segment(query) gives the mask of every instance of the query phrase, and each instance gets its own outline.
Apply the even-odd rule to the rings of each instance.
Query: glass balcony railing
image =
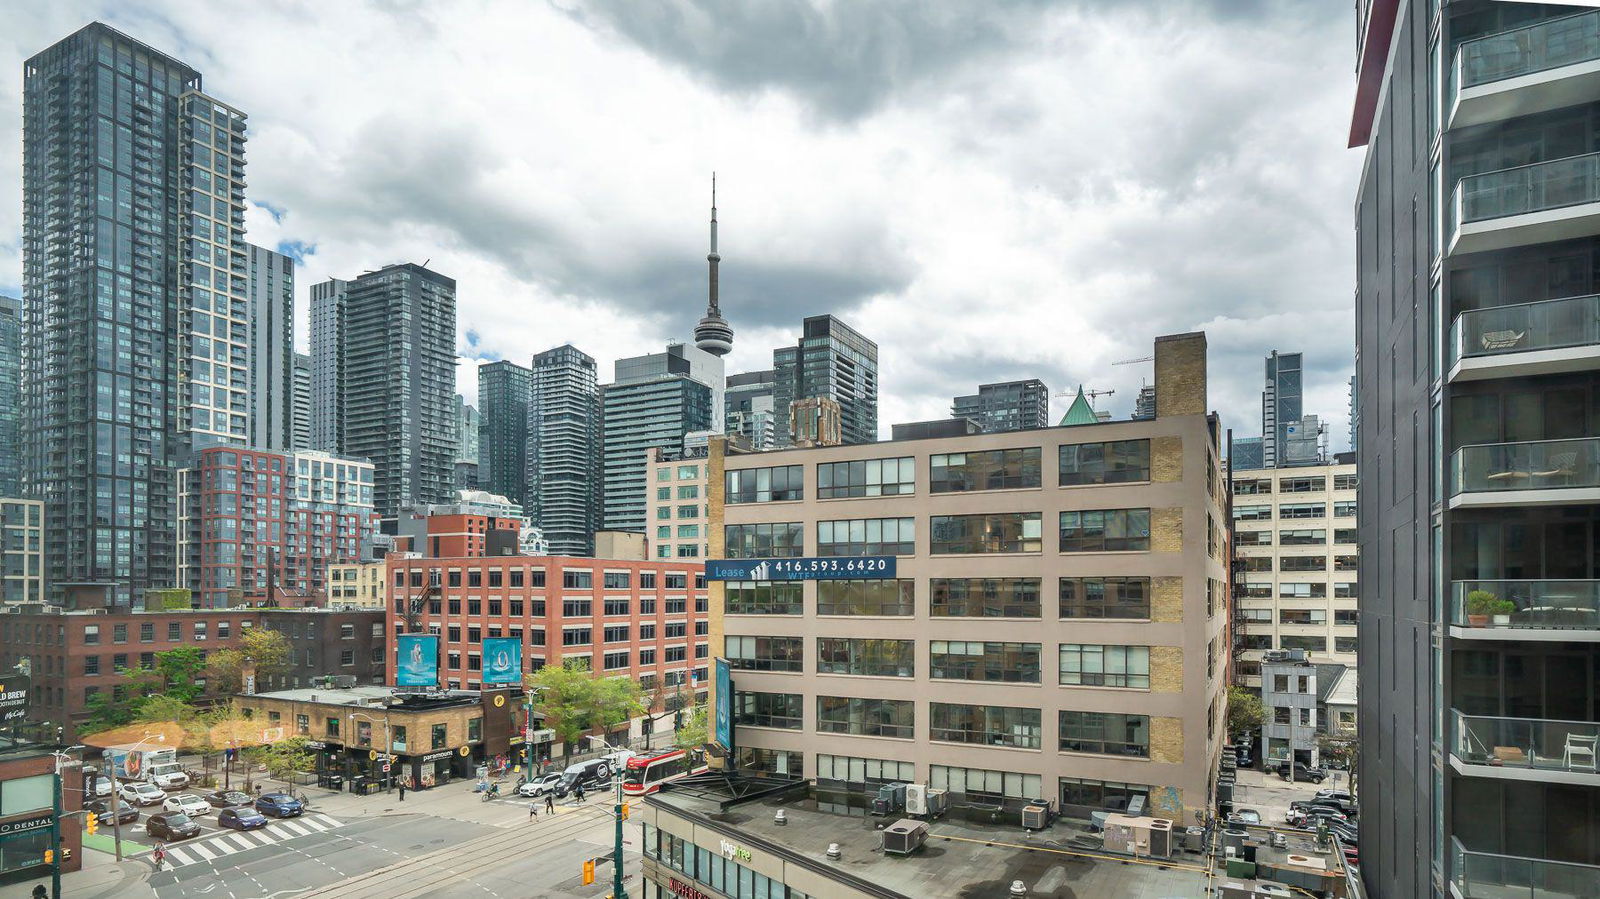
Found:
[[[1452,878],[1457,891],[1466,899],[1572,899],[1600,896],[1600,867],[1580,864],[1470,851],[1452,836],[1453,863]]]
[[[1600,580],[1493,580],[1493,581],[1454,581],[1450,624],[1459,627],[1487,627],[1543,629],[1600,629]],[[1503,602],[1508,602],[1515,608],[1507,609]]]
[[[1453,454],[1451,462],[1452,494],[1567,488],[1600,487],[1600,438],[1571,439],[1463,446]]]
[[[1452,709],[1451,754],[1463,763],[1498,768],[1517,768],[1548,772],[1562,772],[1594,775],[1600,781],[1596,760],[1600,747],[1600,722],[1591,722],[1476,716],[1469,716]]]
[[[1600,11],[1588,11],[1466,41],[1458,47],[1451,76],[1454,91],[1584,62],[1600,59]]]
[[[1464,177],[1458,182],[1453,199],[1453,224],[1457,230],[1464,224],[1591,203],[1600,202],[1600,153],[1592,153]]]
[[[1458,316],[1452,325],[1450,334],[1451,366],[1465,358],[1481,357],[1600,344],[1600,296],[1591,295],[1467,311]]]

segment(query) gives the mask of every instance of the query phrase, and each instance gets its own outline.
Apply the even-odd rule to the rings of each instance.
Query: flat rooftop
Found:
[[[883,854],[878,830],[899,820],[898,814],[884,818],[864,816],[861,810],[819,803],[801,793],[734,804],[726,812],[715,798],[670,789],[670,785],[647,800],[664,810],[733,830],[751,842],[765,844],[767,851],[801,858],[877,888],[881,894],[928,899],[988,899],[1005,896],[1013,881],[1022,881],[1031,897],[1118,897],[1124,899],[1199,899],[1207,895],[1207,863],[1202,855],[1183,853],[1166,860],[1138,860],[1101,851],[1099,838],[1063,820],[1037,834],[1028,834],[1019,826],[976,824],[947,815],[929,823],[927,842],[919,852],[903,857]],[[829,843],[839,843],[843,856],[836,861],[825,856]],[[774,812],[784,809],[788,824],[774,824]]]

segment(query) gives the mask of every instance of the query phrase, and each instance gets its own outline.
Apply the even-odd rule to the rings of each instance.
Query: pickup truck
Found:
[[[167,791],[180,790],[189,786],[191,779],[178,762],[176,749],[144,749],[109,747],[108,751],[111,757],[114,775],[118,780],[147,782]]]

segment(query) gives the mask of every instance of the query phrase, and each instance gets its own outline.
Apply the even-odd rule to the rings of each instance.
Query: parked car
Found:
[[[1319,784],[1325,780],[1328,774],[1327,770],[1320,768],[1313,768],[1302,763],[1295,762],[1293,775],[1295,780]],[[1290,770],[1287,762],[1276,762],[1272,770],[1285,780],[1290,780]]]
[[[1290,811],[1300,811],[1304,812],[1313,809],[1324,809],[1349,816],[1342,805],[1331,801],[1314,799],[1310,800],[1296,800],[1290,803]]]
[[[203,794],[202,798],[213,808],[217,809],[250,806],[253,801],[250,796],[242,792],[233,790],[219,790]]]
[[[98,798],[105,799],[110,797],[115,785],[113,781],[107,777],[98,775],[94,777],[92,788],[93,795]]]
[[[563,797],[573,792],[580,784],[587,792],[610,781],[612,770],[612,764],[610,760],[602,758],[574,764],[561,773],[561,779],[556,788],[556,797]]]
[[[547,774],[537,776],[518,787],[518,792],[521,796],[533,798],[539,797],[547,793],[552,793],[556,791],[563,777],[561,773],[552,772]]]
[[[1316,800],[1336,804],[1348,813],[1356,810],[1357,802],[1354,796],[1349,791],[1340,789],[1323,789],[1317,791],[1315,795]]]
[[[162,812],[149,816],[145,825],[147,833],[152,837],[165,840],[179,840],[197,836],[202,832],[200,826],[182,812]]]
[[[254,804],[254,809],[258,812],[269,817],[283,818],[299,816],[303,811],[303,806],[301,802],[288,794],[279,792],[264,794],[257,798]]]
[[[1359,855],[1357,847],[1349,845],[1343,845],[1341,849],[1348,866],[1359,867],[1360,863]]]
[[[1257,810],[1249,808],[1242,808],[1236,810],[1230,815],[1228,820],[1232,823],[1238,823],[1252,825],[1260,825],[1262,822],[1262,817]]]
[[[152,806],[162,804],[166,798],[165,792],[159,787],[149,782],[137,781],[123,782],[119,787],[119,794],[122,801],[138,806]]]
[[[170,812],[180,812],[191,817],[196,817],[212,812],[212,807],[205,799],[193,794],[178,794],[167,797],[163,803],[163,810]]]
[[[109,802],[102,800],[94,800],[84,806],[85,811],[96,815],[99,826],[108,827],[114,824]],[[140,820],[140,813],[137,807],[124,803],[118,803],[116,811],[116,823],[123,825],[130,825]]]
[[[217,819],[219,827],[246,830],[266,826],[269,820],[260,813],[249,807],[230,807],[219,810]]]
[[[1342,812],[1327,808],[1312,808],[1304,810],[1291,810],[1286,819],[1288,824],[1309,829],[1314,829],[1320,820],[1326,819],[1331,821],[1344,822],[1349,821]]]

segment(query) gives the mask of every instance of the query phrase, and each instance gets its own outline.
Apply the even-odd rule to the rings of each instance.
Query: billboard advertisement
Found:
[[[398,656],[396,679],[396,686],[434,687],[439,685],[439,636],[430,634],[404,634],[396,637]]]
[[[731,669],[728,660],[724,658],[716,658],[714,663],[715,667],[715,704],[712,741],[731,751],[733,747],[732,718],[733,691],[731,680]]]
[[[772,559],[736,559],[706,560],[706,580],[739,581],[779,581],[865,579],[891,579],[896,577],[896,558],[892,556],[868,556],[864,557],[815,557]]]
[[[27,719],[31,678],[21,674],[0,676],[0,725],[18,724]]]
[[[522,672],[522,644],[520,638],[508,637],[483,638],[482,679],[483,684],[520,684]]]

